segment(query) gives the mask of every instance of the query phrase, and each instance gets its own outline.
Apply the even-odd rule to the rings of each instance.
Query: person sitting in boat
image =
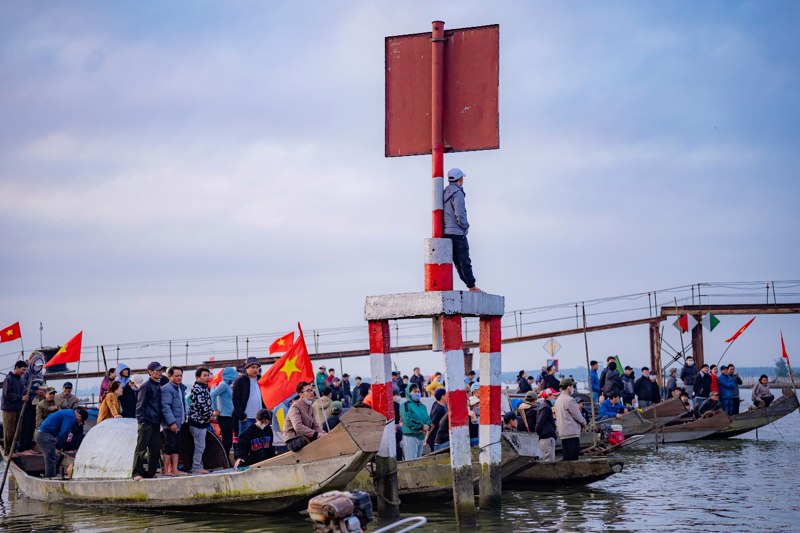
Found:
[[[536,416],[536,412],[538,408],[537,401],[537,393],[533,391],[529,391],[525,395],[523,402],[517,407],[516,413],[522,423],[522,429],[527,432],[535,432]]]
[[[343,410],[343,406],[341,401],[333,401],[331,404],[331,415],[326,419],[325,426],[324,426],[327,432],[335,428],[340,422],[340,418]]]
[[[421,403],[421,392],[417,384],[411,384],[409,387],[409,397],[406,402],[402,404],[400,411],[402,422],[402,443],[403,453],[405,460],[410,460],[418,458],[422,455],[422,450],[425,438],[431,426],[431,419],[424,404]]]
[[[284,435],[287,447],[294,452],[299,451],[309,443],[326,434],[315,418],[312,406],[314,402],[315,391],[313,385],[302,380],[296,387],[296,391],[299,396],[291,405],[287,413],[284,425]]]
[[[622,418],[623,414],[629,412],[622,402],[618,393],[611,393],[600,405],[598,420],[602,420],[610,418]]]
[[[111,383],[115,382],[116,376],[116,368],[111,368],[107,370],[107,371],[101,383],[99,395],[99,401],[102,402],[109,390]]]
[[[723,406],[719,399],[719,393],[715,391],[709,393],[709,398],[705,400],[699,408],[698,413],[701,417],[709,417],[723,410]]]
[[[527,374],[525,370],[520,370],[517,377],[518,390],[517,391],[518,394],[524,394],[532,390],[532,389],[528,382],[527,378]]]
[[[590,415],[589,411],[585,407],[583,398],[579,396],[575,398],[579,411],[580,410],[581,414],[586,420],[590,420]]]
[[[536,416],[535,427],[535,431],[539,438],[540,462],[555,462],[555,446],[557,435],[556,424],[552,408],[558,394],[556,390],[552,388],[546,388],[540,395],[542,400]]]
[[[519,420],[516,414],[511,411],[509,411],[504,414],[503,419],[503,431],[517,431],[518,429]]]
[[[103,400],[100,405],[97,421],[98,424],[110,418],[122,418],[120,407],[119,397],[122,395],[122,387],[120,383],[116,381],[112,381]]]
[[[235,468],[252,465],[275,456],[274,441],[274,437],[271,425],[271,414],[269,410],[265,409],[260,409],[256,415],[256,423],[250,426],[240,435],[234,448]]]
[[[76,422],[82,423],[89,418],[86,409],[78,408],[73,410],[60,410],[48,416],[42,424],[36,428],[35,441],[43,453],[45,464],[45,478],[55,478],[59,451],[64,450],[69,436]]]
[[[695,412],[695,406],[693,402],[689,397],[689,393],[681,389],[677,389],[673,391],[673,396],[677,395],[677,396],[681,401],[692,416],[694,416]]]
[[[73,410],[73,409],[77,408],[80,400],[77,396],[72,394],[73,386],[72,382],[65,382],[63,386],[62,393],[57,395],[55,398],[56,405],[61,409]]]
[[[35,399],[34,404],[36,407],[36,425],[38,428],[47,417],[49,415],[59,409],[55,402],[56,389],[53,387],[48,387],[45,392],[45,397],[41,399]]]
[[[774,396],[769,389],[768,382],[769,379],[767,375],[762,374],[759,379],[758,382],[753,389],[751,398],[754,406],[758,408],[764,408],[769,407],[774,400]]]
[[[319,427],[324,427],[325,422],[330,415],[330,407],[333,401],[331,388],[326,386],[320,392],[320,396],[312,405],[315,419]]]

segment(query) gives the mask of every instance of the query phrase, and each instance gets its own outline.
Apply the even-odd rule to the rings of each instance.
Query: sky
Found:
[[[384,158],[384,37],[429,31],[431,20],[444,20],[447,28],[500,24],[500,150],[447,154],[444,166],[464,169],[473,263],[480,288],[505,297],[507,312],[707,282],[798,280],[800,129],[799,5],[795,2],[402,2],[148,2],[126,3],[7,1],[0,5],[0,221],[2,230],[0,323],[21,322],[26,348],[37,347],[40,321],[44,345],[59,345],[83,329],[85,346],[258,334],[279,335],[301,322],[306,331],[321,330],[319,350],[367,347],[363,310],[366,295],[421,291],[423,241],[430,233],[430,156]],[[778,333],[783,330],[789,350],[800,353],[798,317],[761,316],[726,358],[740,365],[770,365],[779,352]],[[647,363],[647,329],[643,327],[589,335],[591,358],[617,353],[635,366]],[[547,356],[540,341],[504,347],[503,371],[539,367]],[[582,336],[559,338],[561,366],[577,366],[586,361]],[[706,354],[721,354],[726,338],[750,317],[726,317],[717,337],[708,336]],[[427,372],[442,368],[439,356],[423,353],[394,357],[402,371],[421,364]],[[528,333],[574,327],[573,321],[530,325]],[[368,360],[345,360],[345,371],[367,373]],[[10,366],[17,344],[0,348],[0,366]],[[789,283],[777,295],[780,302],[798,301]],[[677,345],[680,337],[668,327],[666,340]],[[338,345],[332,328],[348,328]],[[513,317],[506,316],[504,335],[512,333]]]

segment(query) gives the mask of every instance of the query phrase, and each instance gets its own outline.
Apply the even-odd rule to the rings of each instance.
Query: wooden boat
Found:
[[[587,458],[576,461],[559,461],[547,463],[536,463],[503,481],[503,488],[518,490],[553,489],[561,487],[586,485],[602,480],[623,470],[624,464],[624,458],[611,456],[613,457]]]
[[[768,408],[754,408],[730,417],[730,424],[726,427],[715,433],[709,435],[703,438],[710,439],[721,439],[728,438],[743,434],[767,425],[797,410],[800,405],[796,392],[792,388],[786,387],[782,389],[782,396],[775,399]]]
[[[425,455],[417,459],[398,462],[397,471],[399,496],[405,501],[421,498],[452,498],[452,475],[449,448]],[[529,467],[534,463],[538,454],[538,438],[535,433],[504,431],[501,438],[502,453],[501,458],[501,474],[503,481],[521,470]],[[370,471],[364,468],[347,487],[351,491],[359,490],[368,492],[374,498],[376,494]],[[480,468],[478,447],[472,447],[473,477],[476,487],[479,480]]]
[[[244,471],[226,469],[199,476],[161,477],[133,482],[131,475],[136,438],[136,421],[131,419],[112,419],[98,425],[87,434],[76,457],[72,479],[45,479],[30,475],[13,461],[10,466],[19,488],[28,497],[42,501],[75,504],[93,504],[137,508],[167,508],[171,509],[212,506],[217,509],[256,512],[275,512],[305,503],[309,497],[330,490],[344,489],[363,468],[379,447],[385,424],[384,417],[370,409],[353,409],[341,417],[341,423],[328,435],[310,444],[297,453],[289,452],[254,465]]]
[[[725,412],[720,412],[712,416],[688,421],[678,421],[674,422],[640,435],[642,438],[637,441],[637,445],[651,445],[658,444],[687,442],[701,439],[718,432],[727,427],[731,422],[730,418]]]
[[[676,417],[683,415],[687,412],[686,408],[679,398],[671,398],[659,403],[651,405],[639,411],[642,417],[646,420],[653,420],[661,418]]]

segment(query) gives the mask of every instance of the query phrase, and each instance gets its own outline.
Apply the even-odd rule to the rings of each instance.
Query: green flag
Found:
[[[703,326],[710,332],[714,330],[717,325],[719,325],[720,321],[715,315],[709,313],[703,317],[702,322]]]

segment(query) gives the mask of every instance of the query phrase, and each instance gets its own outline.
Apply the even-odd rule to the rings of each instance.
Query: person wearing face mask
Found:
[[[271,425],[271,413],[266,409],[261,409],[256,414],[256,423],[250,426],[240,435],[237,443],[234,449],[234,454],[235,460],[234,467],[238,468],[255,464],[275,456],[274,441],[274,437]]]
[[[296,386],[296,391],[299,396],[291,405],[287,413],[284,425],[284,436],[288,449],[294,452],[299,451],[308,444],[318,438],[327,435],[315,419],[313,407],[315,396],[314,386],[308,382],[302,381]]]
[[[634,390],[638,400],[638,408],[644,408],[660,402],[660,392],[657,384],[655,381],[656,376],[650,374],[650,371],[648,367],[642,367],[642,375],[635,381]]]
[[[402,430],[402,446],[405,460],[415,459],[421,456],[425,437],[431,426],[431,420],[426,408],[421,402],[421,393],[418,385],[414,383],[409,386],[407,401],[401,406]]]

